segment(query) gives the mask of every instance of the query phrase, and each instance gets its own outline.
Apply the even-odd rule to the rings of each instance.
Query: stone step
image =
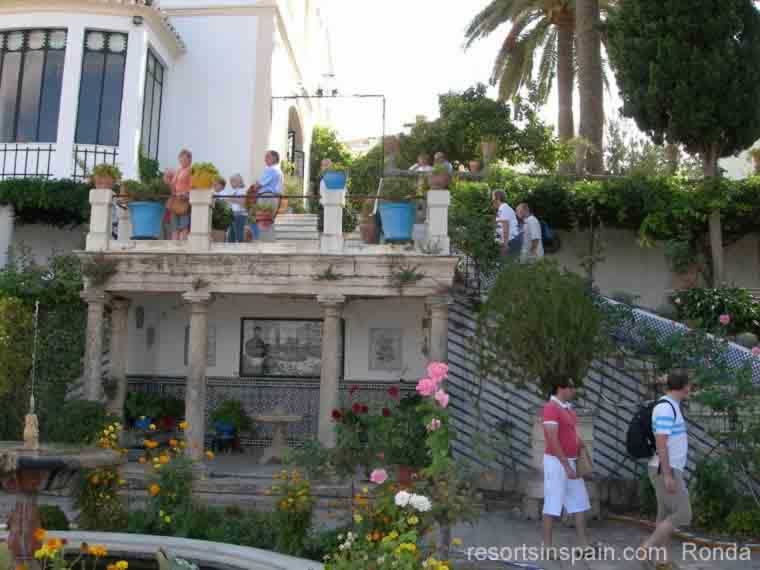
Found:
[[[276,237],[277,241],[283,241],[296,240],[300,241],[304,240],[308,240],[319,241],[319,233],[315,231],[293,231],[283,232],[276,229]]]

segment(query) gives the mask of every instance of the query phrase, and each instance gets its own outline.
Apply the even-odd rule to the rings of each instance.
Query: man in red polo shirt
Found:
[[[585,445],[577,433],[577,417],[570,404],[575,395],[575,386],[571,379],[555,386],[549,400],[543,407],[543,426],[546,444],[544,459],[544,494],[543,523],[544,545],[549,548],[552,543],[552,530],[554,518],[561,517],[563,506],[568,513],[574,515],[579,546],[584,547],[589,545],[587,538],[584,513],[591,508],[588,494],[583,479],[576,476],[576,462],[580,451]]]

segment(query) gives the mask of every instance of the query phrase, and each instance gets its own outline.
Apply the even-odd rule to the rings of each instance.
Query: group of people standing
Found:
[[[417,158],[417,162],[409,168],[409,172],[426,173],[433,171],[433,166],[430,165],[430,160],[429,155],[422,153]],[[452,164],[448,160],[445,154],[439,151],[434,154],[434,165],[441,165],[445,166],[449,174],[452,175],[454,169]]]
[[[520,203],[515,210],[507,204],[506,193],[502,190],[494,190],[491,195],[493,207],[496,211],[496,240],[500,246],[501,256],[510,259],[518,259],[524,262],[536,261],[544,256],[544,251],[541,225],[539,221],[532,213],[528,203]]]
[[[265,194],[282,195],[284,178],[280,165],[280,157],[278,151],[270,150],[265,154],[264,161],[266,166],[257,182],[246,189],[242,175],[237,173],[230,177],[230,187],[227,189],[227,181],[221,176],[214,181],[213,186],[216,199],[225,201],[233,211],[233,223],[230,228],[227,238],[228,242],[241,242],[259,238],[259,231],[255,223],[250,224],[250,234],[245,230],[248,226],[248,207],[255,204],[258,196]],[[174,240],[186,240],[190,232],[190,221],[189,194],[192,187],[192,153],[184,148],[178,155],[179,166],[176,170],[168,169],[164,175],[164,180],[171,189],[171,196],[167,202],[167,213],[164,221],[169,225],[168,235]]]

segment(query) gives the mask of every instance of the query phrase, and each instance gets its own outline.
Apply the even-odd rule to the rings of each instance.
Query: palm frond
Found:
[[[534,11],[540,7],[541,0],[493,0],[471,20],[465,31],[465,49],[469,48],[474,42],[487,36],[503,24],[510,22],[514,25],[526,12]]]
[[[539,45],[545,42],[548,34],[551,29],[551,23],[543,17],[529,32],[521,36],[518,40],[509,56],[504,59],[502,70],[499,76],[499,100],[510,100],[526,82],[532,80],[535,53]]]
[[[558,51],[558,33],[556,29],[552,29],[544,43],[542,57],[539,65],[538,84],[538,102],[542,105],[546,103],[550,94],[557,71]]]
[[[543,16],[540,11],[536,11],[525,14],[516,20],[512,28],[502,44],[493,65],[490,83],[494,85],[499,82],[505,67],[513,52],[519,43],[521,34],[532,24]]]

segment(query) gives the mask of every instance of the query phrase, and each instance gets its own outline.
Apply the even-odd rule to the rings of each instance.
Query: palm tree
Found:
[[[577,147],[576,162],[576,170],[578,174],[588,173],[599,174],[603,172],[603,140],[604,118],[603,91],[603,75],[601,59],[601,39],[599,30],[600,14],[600,0],[576,0],[575,21],[576,27],[578,71],[580,98],[580,115],[579,136],[587,144],[582,144]]]
[[[556,75],[557,80],[559,105],[558,128],[560,140],[567,141],[574,137],[574,127],[572,101],[574,78],[574,51],[573,46],[575,21],[572,8],[574,0],[492,0],[470,23],[465,33],[466,39],[465,48],[469,47],[477,40],[487,36],[508,21],[512,26],[503,43],[494,63],[491,79],[492,84],[498,84],[499,100],[510,100],[533,78],[536,53],[540,48],[542,52],[538,68],[538,85],[539,102],[546,103]]]

